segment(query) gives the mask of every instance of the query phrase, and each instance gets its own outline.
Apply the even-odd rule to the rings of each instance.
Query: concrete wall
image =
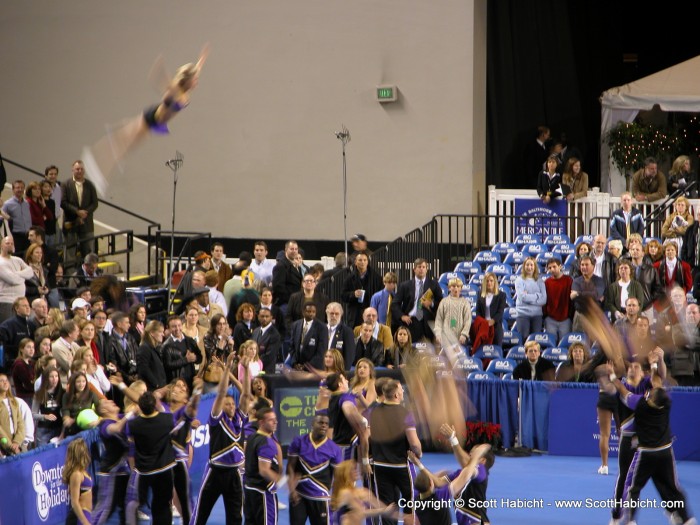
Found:
[[[200,2],[173,0],[98,2],[86,0],[11,0],[0,11],[0,70],[2,74],[0,154],[39,170],[53,162],[61,167],[61,179],[70,176],[71,161],[103,134],[105,124],[119,122],[159,99],[147,76],[157,56],[162,54],[169,71],[196,58],[203,43],[211,42],[211,55],[189,106],[171,122],[171,135],[152,137],[128,158],[125,172],[112,180],[106,199],[170,226],[173,175],[164,164],[178,149],[186,156],[178,185],[177,230],[211,231],[216,236],[274,238],[343,239],[341,144],[333,134],[343,123],[353,135],[347,150],[348,233],[362,231],[374,240],[390,240],[442,213],[474,213],[484,198],[486,77],[486,0],[295,0],[215,0]],[[376,84],[395,83],[401,92],[399,102],[382,105],[373,99]],[[144,227],[102,206],[96,217],[117,227]],[[31,178],[8,165],[9,178]]]

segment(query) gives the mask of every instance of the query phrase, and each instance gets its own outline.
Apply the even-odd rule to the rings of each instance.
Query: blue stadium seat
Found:
[[[510,308],[505,308],[503,314],[503,319],[509,321],[513,321],[515,320],[517,315],[516,313],[516,309],[517,308],[514,307]]]
[[[525,359],[526,357],[525,351],[525,347],[521,345],[522,346],[515,346],[511,348],[508,352],[506,356],[508,359],[512,359],[519,362]]]
[[[488,266],[488,265],[501,262],[501,258],[500,254],[490,251],[479,251],[474,257],[473,262],[478,263],[484,267]]]
[[[565,362],[568,358],[568,349],[559,347],[545,348],[542,353],[542,357],[551,361],[556,362]]]
[[[503,358],[503,351],[501,346],[497,345],[483,345],[478,348],[474,354],[474,356],[482,360],[484,359],[488,359]]]
[[[539,253],[535,258],[536,262],[541,270],[546,270],[546,265],[548,260],[554,257],[555,257],[554,253],[549,251],[547,252]]]
[[[516,330],[510,330],[504,331],[503,338],[503,347],[509,347],[515,346],[522,345],[522,337],[520,333]]]
[[[573,253],[568,255],[564,261],[564,268],[570,270],[573,268],[573,264],[576,258],[575,253],[574,255]]]
[[[500,378],[505,381],[506,380],[513,380],[513,374],[511,373],[506,373]]]
[[[592,235],[582,235],[578,236],[574,243],[575,247],[582,243],[586,243],[590,245],[592,245],[594,236]]]
[[[575,246],[572,244],[563,244],[561,245],[557,245],[552,248],[552,253],[564,261],[568,255],[575,253]]]
[[[500,289],[505,295],[507,299],[512,299],[512,298],[514,291],[514,286],[508,285],[505,286],[501,286]]]
[[[523,252],[529,257],[536,257],[538,254],[543,253],[548,251],[547,247],[543,244],[536,243],[534,244],[529,244],[523,247]]]
[[[499,276],[509,275],[513,273],[512,267],[508,264],[504,263],[495,263],[490,265],[486,268],[486,272],[490,272],[496,274],[494,275]]]
[[[563,337],[556,346],[569,349],[568,348],[572,343],[577,342],[581,342],[588,346],[588,338],[586,334],[582,332],[570,332]]]
[[[514,242],[519,249],[526,245],[535,243],[538,244],[542,242],[542,238],[540,235],[526,234],[520,234],[515,237]]]
[[[568,244],[571,242],[569,236],[566,234],[553,234],[546,236],[544,240],[544,244],[551,248],[557,245]]]
[[[544,349],[546,347],[555,347],[557,342],[556,341],[556,335],[546,332],[538,332],[536,333],[531,333],[527,338],[526,342],[535,341],[539,343],[541,349]]]
[[[472,307],[475,307],[480,291],[474,287],[470,286],[466,286],[462,288],[460,295],[465,298],[469,299],[472,304]]]
[[[455,266],[454,272],[460,272],[463,274],[467,275],[475,273],[480,273],[482,270],[481,265],[472,261],[462,261]]]
[[[467,377],[468,380],[496,380],[499,378],[493,374],[485,372],[476,371],[470,373]]]
[[[515,299],[513,299],[507,292],[506,295],[506,304],[508,308],[512,308],[515,307]],[[504,288],[502,289],[505,293],[505,290],[508,290],[508,288]]]
[[[503,276],[505,277],[501,278],[500,283],[499,283],[502,288],[508,287],[512,291],[514,287],[515,281],[517,278],[519,274],[515,273],[512,273],[514,274]]]
[[[443,293],[443,297],[446,297],[448,294],[449,296],[449,289],[447,285],[443,283],[438,283]]]
[[[494,245],[491,250],[501,255],[501,259],[507,254],[518,250],[514,243],[506,242],[499,242]]]
[[[466,357],[466,356],[458,359],[455,363],[453,370],[460,370],[466,373],[470,373],[476,371],[483,371],[483,365],[481,359],[474,357]]]
[[[482,281],[483,281],[484,275],[483,273],[475,273],[471,275],[471,276],[468,284],[474,286],[478,287],[480,289]]]
[[[442,284],[447,285],[449,281],[454,278],[459,278],[465,285],[468,280],[462,272],[446,272],[439,275],[438,283]]]
[[[491,373],[495,375],[502,375],[506,373],[512,373],[518,363],[513,360],[509,359],[499,359],[492,359],[486,369],[486,373]]]

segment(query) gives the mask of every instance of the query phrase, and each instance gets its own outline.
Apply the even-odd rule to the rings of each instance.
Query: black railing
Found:
[[[130,267],[131,261],[130,257],[133,250],[133,243],[134,235],[132,230],[121,230],[98,235],[94,235],[80,240],[77,239],[70,242],[64,242],[62,246],[64,256],[69,251],[75,252],[80,244],[85,241],[94,241],[96,251],[100,253],[100,256],[112,256],[124,254],[126,259],[126,280],[130,279],[131,272]],[[64,268],[72,268],[80,265],[80,261],[75,259],[64,262]],[[120,240],[125,240],[125,246],[120,248],[117,244],[121,244]],[[99,244],[102,239],[106,240],[106,250],[104,244]],[[83,256],[87,254],[80,254]]]

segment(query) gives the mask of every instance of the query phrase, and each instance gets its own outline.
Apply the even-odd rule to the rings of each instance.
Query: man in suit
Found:
[[[346,319],[349,326],[354,328],[362,323],[362,313],[365,308],[369,307],[371,298],[374,294],[382,289],[383,285],[382,278],[369,265],[369,259],[366,251],[356,252],[353,264],[354,266],[353,270],[346,278],[341,296],[343,301],[347,303],[347,312]]]
[[[324,355],[328,347],[328,334],[327,327],[316,319],[316,306],[312,303],[306,303],[303,312],[303,318],[293,323],[291,330],[291,365],[298,369],[303,370],[305,365],[308,363],[318,369],[323,369],[324,366],[323,361]]]
[[[524,158],[525,176],[527,180],[535,181],[544,168],[544,164],[549,155],[549,151],[548,142],[550,138],[550,129],[546,126],[539,126],[537,129],[537,136],[534,141],[531,139],[526,146],[524,154]]]
[[[275,374],[275,366],[280,356],[282,345],[281,337],[276,327],[272,323],[272,312],[268,309],[262,307],[258,313],[258,320],[260,324],[253,332],[251,338],[257,343],[259,351],[259,356],[263,364],[263,369],[266,374]]]
[[[328,345],[327,349],[337,349],[342,353],[346,367],[349,368],[355,357],[355,337],[351,328],[341,321],[343,313],[343,309],[340,303],[332,302],[326,308],[326,314],[328,321]]]
[[[346,367],[355,366],[358,360],[362,358],[370,359],[376,368],[385,366],[385,348],[372,334],[373,328],[371,324],[363,323],[360,327],[360,332],[355,342],[356,349],[354,360]]]
[[[76,160],[73,164],[72,169],[73,177],[62,185],[63,192],[61,206],[65,213],[64,224],[64,229],[66,244],[79,243],[80,252],[84,256],[95,251],[93,215],[98,206],[97,192],[93,183],[85,178],[85,169],[82,160]],[[67,247],[64,259],[67,265],[75,263],[76,245]]]
[[[414,342],[418,342],[424,339],[433,340],[433,333],[427,321],[435,320],[435,314],[442,297],[442,291],[437,281],[427,277],[428,264],[425,259],[419,258],[414,261],[414,278],[401,283],[398,288],[395,299],[391,304],[392,320],[392,332],[395,332],[398,327],[403,325],[408,327]]]
[[[363,315],[363,324],[370,324],[373,328],[373,337],[379,341],[383,345],[385,349],[391,348],[393,344],[393,339],[391,330],[389,327],[378,322],[378,313],[376,309],[369,307],[364,310]],[[361,331],[362,325],[355,327],[353,336],[358,337]]]
[[[286,313],[287,304],[291,295],[301,289],[302,281],[302,275],[300,270],[295,266],[294,262],[299,250],[297,242],[290,239],[285,245],[285,253],[284,257],[273,269],[272,281],[273,293],[275,299],[275,303]]]

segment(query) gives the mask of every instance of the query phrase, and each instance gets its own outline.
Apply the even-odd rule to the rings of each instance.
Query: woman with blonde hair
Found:
[[[63,483],[69,487],[70,507],[65,524],[71,524],[91,525],[93,479],[88,475],[88,468],[91,462],[91,457],[86,443],[81,437],[73,441],[68,445],[62,475]]]
[[[111,388],[111,384],[105,373],[102,365],[97,364],[94,357],[92,349],[87,346],[83,346],[76,351],[74,360],[82,360],[86,367],[85,373],[91,386],[103,395],[108,393]]]
[[[49,337],[53,342],[58,338],[61,327],[63,323],[66,319],[62,311],[58,308],[50,308],[48,312],[46,324],[35,331],[35,338],[40,338]]]
[[[690,157],[686,155],[679,155],[674,161],[668,175],[667,184],[668,194],[671,195],[677,190],[686,188],[693,182],[697,181],[697,176],[691,170],[691,166]],[[689,198],[698,198],[698,188],[694,187],[684,193]]]
[[[359,478],[357,463],[353,460],[346,460],[337,465],[334,471],[331,494],[331,508],[335,514],[338,525],[360,525],[365,518],[371,518],[377,516],[389,516],[397,511],[394,504],[386,506],[371,492],[367,488],[355,486]]]
[[[366,410],[376,399],[376,393],[374,385],[376,378],[376,374],[374,365],[372,361],[366,358],[360,358],[355,365],[355,373],[349,385],[351,392],[357,397],[358,405],[361,410]]]
[[[186,309],[182,330],[185,335],[194,339],[198,346],[202,355],[205,355],[204,338],[207,333],[207,329],[199,324],[199,311],[197,307],[193,305],[189,305]]]
[[[546,302],[547,298],[545,285],[539,274],[539,269],[535,259],[533,257],[529,257],[524,260],[521,269],[521,274],[515,279],[515,288],[517,296],[516,301],[516,321],[518,330],[522,336],[522,340],[526,341],[529,334],[542,331],[542,307]]]
[[[674,201],[673,211],[665,220],[662,227],[662,239],[664,242],[671,239],[678,243],[679,253],[682,246],[682,239],[689,227],[693,225],[694,219],[690,209],[688,198],[681,196]]]
[[[506,294],[500,290],[497,277],[493,272],[487,272],[482,282],[480,295],[477,299],[476,310],[476,315],[486,320],[489,327],[493,327],[494,333],[493,340],[493,344],[501,346],[503,339],[503,329],[502,322],[503,314],[507,305]]]

